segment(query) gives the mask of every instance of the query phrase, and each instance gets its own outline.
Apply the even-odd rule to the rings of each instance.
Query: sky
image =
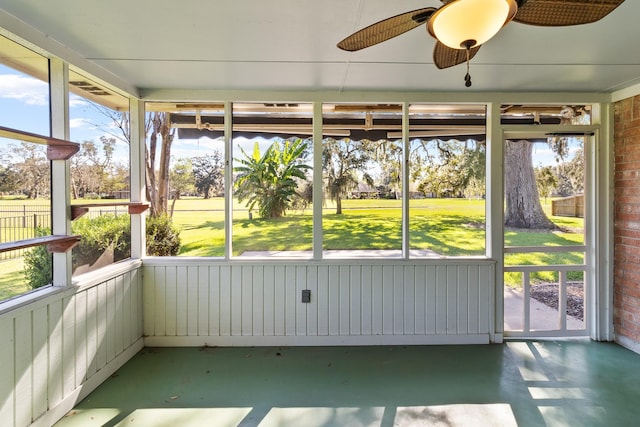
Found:
[[[44,82],[36,79],[0,64],[0,126],[12,128],[46,136],[50,134],[48,85]],[[70,94],[70,140],[74,142],[94,141],[98,142],[103,135],[109,137],[111,133],[118,133],[109,119],[92,107],[84,98]],[[207,154],[216,149],[223,150],[223,143],[205,137],[198,140],[183,140],[172,146],[172,158],[201,156]],[[115,158],[120,161],[125,161],[128,157],[128,147],[125,143],[117,142]],[[2,145],[17,142],[0,138]]]
[[[49,135],[49,127],[48,84],[0,64],[0,125],[43,135]],[[70,98],[70,139],[75,142],[94,141],[98,142],[101,136],[110,136],[109,132],[117,132],[108,118],[101,114],[84,99],[71,93]],[[197,140],[182,140],[174,142],[172,146],[172,160],[206,155],[215,150],[223,151],[223,141],[201,138]],[[534,151],[534,166],[556,164],[554,154],[546,144],[536,144]],[[115,160],[124,163],[128,157],[128,146],[121,142],[116,144]],[[250,154],[253,148],[253,142],[243,138],[234,140],[234,146],[239,145]],[[266,140],[260,140],[260,150],[265,150],[268,144]],[[579,146],[574,140],[571,150],[575,152]],[[240,155],[239,151],[234,150],[234,158]],[[0,143],[4,143],[0,137]]]
[[[50,135],[48,84],[0,64],[0,125],[7,127],[47,136]],[[107,134],[104,130],[110,128],[110,123],[90,108],[84,99],[75,95],[70,95],[70,139],[75,142],[79,142],[91,140],[98,141],[102,135]],[[126,146],[121,149],[126,154]],[[16,141],[7,141],[12,144]]]

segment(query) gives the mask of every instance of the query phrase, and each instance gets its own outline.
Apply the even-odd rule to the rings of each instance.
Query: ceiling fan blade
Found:
[[[625,1],[623,0],[525,0],[519,8],[517,13],[513,20],[525,24],[543,26],[565,26],[585,24],[595,22],[603,18]]]
[[[467,58],[467,51],[464,49],[454,49],[447,46],[436,40],[436,42],[433,53],[434,62],[437,68],[442,69],[447,68],[466,62]],[[480,48],[481,45],[470,49],[469,59],[473,58]]]
[[[352,34],[341,41],[336,45],[341,49],[348,51],[356,51],[379,43],[385,41],[402,34],[425,23],[436,10],[436,8],[430,7],[408,12],[380,21],[371,25]]]

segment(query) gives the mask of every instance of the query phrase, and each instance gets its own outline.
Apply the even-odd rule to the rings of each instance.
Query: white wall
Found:
[[[104,276],[98,283],[87,283],[54,292],[34,302],[0,313],[0,414],[0,425],[10,427],[18,427],[30,425],[51,425],[61,417],[142,348],[142,281],[138,263],[128,263],[128,268],[115,268],[111,277]]]
[[[456,343],[487,343],[491,340],[495,323],[494,304],[495,263],[489,260],[387,261],[301,261],[279,262],[213,261],[173,258],[152,258],[144,260],[144,324],[145,346],[330,345],[425,344]],[[311,289],[311,303],[301,303],[302,289]]]

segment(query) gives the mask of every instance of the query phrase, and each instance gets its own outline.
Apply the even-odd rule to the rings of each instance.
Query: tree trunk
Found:
[[[169,216],[172,218],[174,213],[175,205],[180,196],[179,197],[179,193],[175,193],[172,199],[171,207],[170,208],[170,212]]]
[[[154,130],[151,130],[149,137],[149,144],[146,148],[145,156],[146,164],[146,187],[147,199],[150,204],[150,214],[154,217],[158,215],[157,196],[155,162],[157,147],[157,135]]]
[[[336,198],[336,214],[342,214],[342,207],[341,198],[342,197],[338,196]]]
[[[169,186],[169,165],[171,153],[171,147],[174,136],[174,132],[170,125],[170,117],[168,113],[155,113],[151,119],[152,123],[151,128],[150,142],[147,148],[147,193],[150,203],[150,212],[151,216],[157,216],[168,212]],[[160,154],[157,171],[155,168],[155,162],[158,146],[158,137],[160,137]]]
[[[533,143],[525,140],[519,141],[509,141],[505,142],[505,199],[506,203],[505,218],[505,226],[509,227],[529,229],[554,229],[558,228],[546,216],[541,205],[532,162]]]
[[[158,175],[158,193],[157,191],[158,203],[160,209],[163,213],[167,213],[168,202],[169,198],[169,187],[168,183],[169,179],[169,163],[170,157],[171,139],[165,140],[166,134],[163,136]]]

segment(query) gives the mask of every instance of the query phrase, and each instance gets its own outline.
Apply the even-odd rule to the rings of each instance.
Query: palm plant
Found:
[[[257,206],[259,216],[266,218],[276,218],[284,216],[298,196],[297,189],[300,182],[306,180],[305,172],[312,167],[304,163],[305,153],[308,147],[308,142],[300,139],[292,141],[275,142],[261,155],[258,143],[254,145],[253,153],[249,155],[240,147],[243,157],[235,159],[240,165],[233,169],[238,174],[235,183],[235,193],[241,203],[247,200],[247,206],[250,212]]]

